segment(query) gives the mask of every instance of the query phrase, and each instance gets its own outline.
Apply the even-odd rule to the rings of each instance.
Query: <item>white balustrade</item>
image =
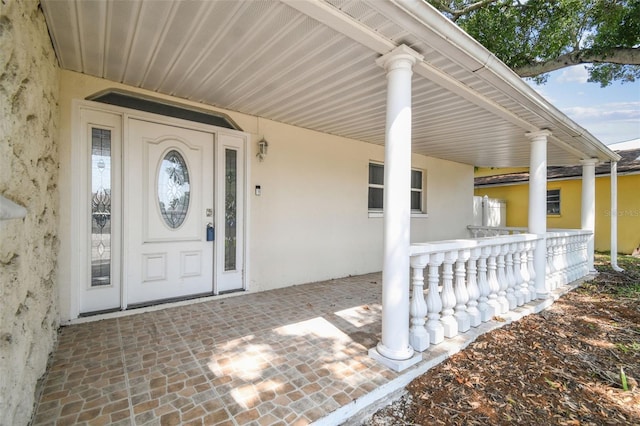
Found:
[[[411,245],[411,257],[410,344],[417,351],[423,351],[442,342],[446,338],[451,338],[495,317],[508,312],[536,299],[534,260],[534,250],[541,238],[536,235],[522,233],[518,230],[507,235],[464,240],[455,240],[416,244]],[[554,231],[546,233],[547,260],[546,265],[546,286],[551,290],[589,274],[587,246],[591,232],[575,230]]]

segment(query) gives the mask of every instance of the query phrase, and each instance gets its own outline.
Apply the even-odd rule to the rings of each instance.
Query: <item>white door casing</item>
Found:
[[[74,127],[71,176],[71,241],[69,262],[70,280],[67,285],[61,285],[61,297],[68,298],[69,319],[101,311],[124,309],[133,305],[203,294],[215,294],[246,289],[247,158],[245,154],[248,135],[242,132],[88,101],[74,101]],[[180,154],[189,172],[189,207],[183,223],[173,228],[164,221],[159,207],[157,185],[162,159],[172,150]],[[93,206],[96,195],[96,164],[105,159],[110,168],[110,230],[96,236],[95,223],[97,215]],[[96,154],[92,133],[97,130],[110,138],[109,158]],[[96,237],[110,244],[108,256],[96,258]],[[215,242],[206,241],[206,225],[210,222],[215,226]],[[108,273],[96,274],[96,265],[103,268],[109,263]],[[109,284],[99,281],[109,276]],[[109,169],[99,164],[99,171]]]
[[[170,126],[129,118],[125,171],[125,253],[124,262],[126,298],[127,305],[213,292],[213,242],[206,240],[206,225],[214,219],[207,216],[207,209],[214,210],[213,156],[214,134]],[[173,190],[169,188],[159,188],[159,184],[166,180],[168,171],[164,166],[167,156],[176,153],[184,160],[188,178],[184,183],[182,198],[188,195],[186,216],[174,228],[163,218],[158,194]]]

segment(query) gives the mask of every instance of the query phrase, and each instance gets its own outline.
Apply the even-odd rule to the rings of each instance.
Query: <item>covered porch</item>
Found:
[[[578,251],[567,251],[560,257],[575,259],[566,268],[549,270],[557,286],[551,293],[552,299],[523,301],[524,287],[496,286],[494,277],[521,276],[512,265],[524,265],[520,260],[512,261],[514,253],[527,254],[537,239],[525,237],[500,237],[491,242],[482,239],[477,245],[462,241],[413,247],[414,295],[419,294],[421,265],[429,265],[429,284],[433,285],[439,263],[444,262],[442,293],[445,313],[455,308],[455,319],[460,320],[467,314],[474,326],[463,331],[445,316],[437,322],[431,314],[427,328],[435,337],[416,365],[401,372],[392,371],[369,357],[365,352],[381,338],[381,274],[376,273],[227,298],[180,304],[164,309],[147,308],[146,312],[71,325],[61,329],[58,346],[43,382],[32,425],[75,424],[154,425],[201,424],[242,425],[270,425],[339,424],[407,385],[411,380],[466,346],[480,335],[530,313],[539,311],[578,283],[561,284],[584,266],[584,257],[577,256]],[[459,304],[465,297],[460,286],[460,260],[479,261],[478,277],[480,292],[471,291],[470,302],[479,297],[478,310],[461,310]],[[482,308],[487,299],[495,306],[495,317],[489,317]],[[571,247],[578,248],[584,241],[584,235],[575,234]],[[456,264],[455,288],[452,293],[451,267]],[[427,303],[433,306],[433,292]]]
[[[68,2],[41,2],[60,69],[60,241],[57,284],[60,319],[76,323],[63,330],[36,414],[36,423],[209,424],[337,424],[410,380],[489,329],[550,304],[557,292],[589,273],[589,201],[585,201],[585,230],[549,235],[544,224],[544,173],[547,164],[592,164],[618,159],[601,142],[564,116],[487,51],[424,2],[415,0],[369,1],[195,2]],[[245,183],[240,186],[247,204],[245,262],[236,269],[248,294],[237,297],[218,295],[198,303],[133,315],[128,313],[83,325],[77,300],[90,275],[80,268],[90,263],[77,257],[88,240],[72,217],[80,191],[71,173],[80,157],[77,101],[96,109],[87,100],[112,87],[141,96],[232,116],[246,133]],[[465,240],[470,216],[473,166],[529,166],[532,170],[529,234]],[[373,162],[384,163],[384,211],[367,211],[367,168]],[[424,172],[422,208],[412,212],[411,175],[415,160],[432,166],[416,166]],[[383,273],[279,289],[274,287],[381,269]],[[127,277],[126,253],[114,256],[114,277]],[[113,288],[117,309],[125,309],[130,287]],[[269,140],[273,149],[264,164],[258,141]],[[126,117],[139,112],[114,108],[110,116]],[[327,176],[335,179],[334,187],[319,182]],[[114,237],[130,237],[125,231],[113,231]],[[124,224],[129,206],[120,207]],[[416,212],[422,223],[410,225]],[[122,171],[135,170],[124,161]],[[342,160],[342,174],[333,172]],[[344,191],[348,182],[358,190]]]

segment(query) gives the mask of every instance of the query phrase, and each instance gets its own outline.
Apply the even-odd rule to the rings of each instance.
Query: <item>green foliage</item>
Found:
[[[615,81],[630,82],[640,78],[639,52],[640,48],[640,0],[449,0],[428,0],[437,8],[453,20],[520,75],[531,76],[540,83],[544,82],[548,71],[580,63],[591,64],[588,68],[590,80],[605,86]]]

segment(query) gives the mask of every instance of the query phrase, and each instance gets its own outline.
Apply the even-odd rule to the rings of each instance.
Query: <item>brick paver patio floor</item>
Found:
[[[206,301],[183,306],[64,327],[59,336],[59,343],[48,371],[34,418],[34,425],[67,425],[76,424],[99,425],[303,425],[317,420],[397,377],[396,373],[378,364],[367,355],[368,349],[376,344],[380,336],[381,283],[380,273],[360,276]]]

